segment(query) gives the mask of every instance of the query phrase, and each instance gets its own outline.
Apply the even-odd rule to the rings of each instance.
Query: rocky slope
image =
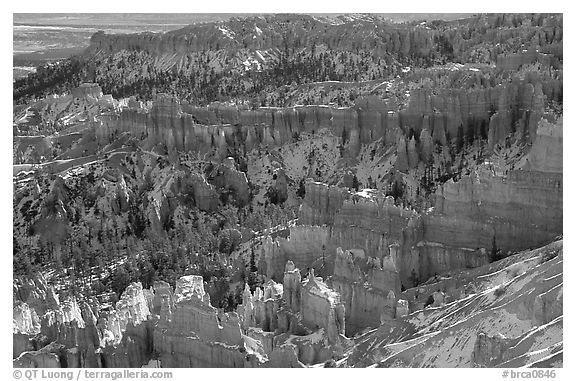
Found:
[[[563,289],[562,276],[562,245],[561,240],[537,250],[524,252],[495,263],[464,272],[452,273],[399,295],[417,310],[395,321],[391,321],[357,338],[356,345],[347,360],[350,366],[362,366],[373,365],[387,367],[501,367],[532,366],[539,367],[545,362],[554,366],[562,366],[562,327],[563,323],[562,308]],[[418,310],[429,295],[433,295],[433,303],[423,310]]]

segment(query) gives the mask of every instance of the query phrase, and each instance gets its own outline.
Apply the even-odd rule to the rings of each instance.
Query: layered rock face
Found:
[[[160,354],[160,360],[163,367],[243,367],[246,360],[240,350],[243,346],[243,341],[239,318],[236,313],[224,314],[219,314],[216,309],[210,305],[210,297],[204,290],[202,276],[187,276],[179,279],[177,283],[173,301],[169,300],[169,295],[164,295],[160,314],[162,317],[154,331],[154,350]]]
[[[42,317],[49,309],[58,308],[60,303],[58,297],[53,288],[48,286],[44,277],[41,275],[36,278],[22,279],[15,279],[13,287],[13,334],[14,338],[13,343],[13,359],[17,358],[22,352],[29,351],[33,351],[37,349],[34,343],[33,338],[41,331]]]
[[[13,308],[13,358],[17,357],[22,353],[28,351],[33,351],[34,347],[30,339],[36,335],[40,330],[40,322],[36,312],[25,303],[16,303]]]
[[[101,367],[139,367],[148,363],[152,356],[152,325],[149,320],[151,316],[149,298],[147,297],[148,291],[143,289],[141,283],[132,283],[125,290],[116,305],[116,309],[112,311],[106,311],[100,314],[97,326],[101,331],[103,351],[101,358]]]
[[[277,313],[280,307],[282,296],[283,298],[284,288],[282,283],[278,284],[271,280],[265,284],[263,288],[257,288],[253,295],[250,290],[247,284],[243,293],[243,300],[238,312],[241,317],[243,329],[247,332],[252,328],[260,329],[263,332],[274,332],[278,327],[278,320]],[[260,337],[266,353],[271,353],[273,346],[273,335],[269,335],[267,338],[265,334]]]
[[[181,277],[174,292],[164,282],[157,282],[153,291],[144,290],[138,282],[128,286],[114,310],[101,310],[95,316],[86,302],[80,306],[75,300],[64,303],[55,310],[48,310],[41,318],[41,327],[34,323],[34,315],[24,302],[15,307],[14,333],[18,339],[14,342],[22,344],[21,334],[37,335],[27,346],[28,351],[21,353],[14,361],[18,366],[51,367],[139,367],[149,362],[154,349],[158,354],[163,366],[175,367],[214,366],[244,366],[246,359],[239,349],[243,344],[238,314],[220,315],[210,304],[208,295],[204,290],[202,277]],[[150,308],[159,314],[152,316]]]
[[[524,65],[538,63],[544,66],[560,67],[560,63],[557,57],[552,54],[546,54],[538,52],[535,48],[529,50],[525,50],[519,53],[511,54],[499,55],[496,62],[496,68],[500,70],[514,71]]]
[[[263,108],[252,110],[214,104],[206,108],[194,107],[184,104],[172,97],[162,95],[157,97],[150,110],[138,108],[125,108],[118,114],[103,115],[96,126],[96,136],[100,144],[109,143],[118,133],[129,132],[135,137],[145,138],[148,146],[163,145],[169,151],[192,151],[204,154],[214,150],[220,158],[226,157],[228,150],[240,145],[248,151],[258,146],[279,146],[292,141],[294,137],[304,132],[312,134],[322,129],[329,129],[334,136],[343,137],[353,155],[357,154],[361,144],[382,138],[389,142],[394,142],[399,131],[398,116],[384,101],[370,98],[360,101],[355,108],[337,108],[325,106],[302,106],[290,108]]]
[[[340,301],[340,295],[336,292],[327,287],[325,283],[320,279],[315,277],[313,268],[311,269],[308,278],[302,285],[300,310],[302,317],[302,323],[313,328],[324,328],[327,334],[328,342],[333,345],[340,342],[340,335],[344,335],[345,329],[345,310],[344,306]]]
[[[449,181],[437,191],[436,213],[425,217],[425,236],[428,240],[433,237],[440,242],[446,241],[455,242],[462,246],[473,247],[490,247],[488,242],[495,237],[496,245],[503,250],[519,250],[544,244],[563,232],[562,217],[563,213],[562,170],[562,118],[553,123],[541,119],[534,142],[524,161],[520,163],[520,170],[510,170],[507,176],[497,176],[487,171],[479,171],[463,178],[457,182]],[[476,237],[477,242],[459,242],[462,237]],[[446,216],[452,216],[451,228],[442,222],[447,222]],[[470,228],[469,234],[462,234],[462,230]]]
[[[331,287],[340,294],[346,315],[346,335],[351,336],[365,327],[374,327],[380,325],[382,320],[388,320],[396,318],[396,295],[400,293],[400,276],[394,260],[390,255],[382,261],[378,258],[367,257],[361,252],[344,251],[338,247],[336,254],[336,259],[334,269],[334,275],[330,277],[328,282]]]
[[[522,169],[524,170],[540,172],[562,174],[563,166],[563,119],[561,116],[557,121],[553,123],[543,119],[539,122],[535,140],[527,158],[526,162]]]
[[[158,96],[149,112],[145,109],[125,109],[118,114],[103,115],[96,127],[96,136],[100,144],[107,144],[117,134],[123,132],[130,132],[133,136],[141,139],[146,138],[146,145],[152,146],[162,145],[170,152],[175,151],[196,151],[202,153],[208,152],[214,147],[224,149],[226,142],[225,134],[231,135],[231,128],[203,126],[195,124],[191,115],[182,113],[179,102],[172,97]]]
[[[436,275],[445,273],[454,269],[463,269],[472,268],[486,264],[490,261],[489,254],[489,250],[482,247],[476,247],[472,248],[465,246],[459,246],[455,243],[450,241],[446,242],[433,242],[422,240],[417,243],[416,247],[412,247],[404,252],[400,259],[401,267],[402,284],[406,287],[411,287]],[[458,225],[458,222],[444,221],[445,225],[439,226],[438,229],[449,229],[450,226]],[[478,227],[474,226],[471,230],[478,232]],[[443,237],[434,237],[439,241]],[[465,230],[461,225],[458,229]]]
[[[270,279],[280,281],[283,274],[285,265],[287,261],[292,261],[297,268],[306,269],[313,267],[315,262],[322,259],[323,255],[328,255],[326,247],[328,239],[329,229],[321,226],[310,226],[298,225],[290,227],[290,234],[288,238],[278,237],[273,239],[269,236],[265,238],[261,250],[261,256],[264,260],[266,272],[266,276]]]
[[[391,196],[385,197],[382,192],[365,189],[361,192],[352,193],[335,215],[330,244],[343,249],[362,249],[367,256],[374,257],[382,260],[390,254],[389,245],[394,243],[407,244],[413,243],[414,237],[418,230],[418,215],[415,211],[396,206]]]
[[[396,145],[397,157],[395,168],[402,172],[415,168],[422,162],[430,163],[435,143],[445,146],[452,140],[468,136],[487,138],[489,151],[512,133],[521,132],[530,136],[530,140],[536,140],[538,123],[545,114],[545,101],[562,101],[562,80],[538,77],[537,72],[529,72],[522,80],[515,78],[507,84],[477,89],[455,88],[442,88],[434,90],[424,88],[411,90],[407,106],[399,110],[393,99],[381,99],[371,96],[358,99],[354,107],[338,108],[323,106],[301,106],[289,108],[263,108],[252,110],[215,103],[205,107],[191,106],[172,97],[163,95],[157,96],[151,108],[124,108],[119,113],[102,115],[94,124],[96,140],[102,145],[108,144],[125,132],[143,141],[141,145],[146,149],[160,148],[170,155],[179,152],[193,152],[212,156],[223,160],[238,149],[243,152],[264,146],[277,147],[293,142],[302,132],[313,134],[324,129],[339,138],[347,155],[356,158],[362,146],[380,139],[383,144]],[[326,223],[321,216],[319,221],[313,221],[314,225]]]
[[[148,322],[154,324],[152,341],[154,350],[163,367],[250,367],[303,366],[302,361],[312,363],[325,360],[341,347],[345,327],[344,308],[337,293],[329,289],[322,280],[314,277],[313,272],[303,281],[293,263],[287,262],[283,285],[268,281],[263,289],[257,288],[253,295],[247,287],[243,295],[243,302],[236,312],[222,313],[210,305],[210,297],[204,290],[204,284],[201,276],[186,276],[178,279],[173,295],[162,282],[155,284],[156,289],[148,298],[152,311],[159,311],[159,315]],[[284,359],[279,353],[292,353]],[[134,348],[135,352],[143,353],[143,348]],[[135,308],[141,308],[142,303],[133,303]],[[141,311],[135,310],[134,314],[139,316]],[[107,362],[111,366],[119,366]],[[126,300],[138,299],[134,297]]]
[[[394,206],[393,201],[385,199],[379,192],[367,192],[353,194],[347,191],[317,183],[308,183],[306,190],[306,196],[300,210],[299,222],[307,224],[327,224],[331,227],[327,245],[329,257],[333,258],[336,246],[345,249],[362,249],[368,256],[382,259],[390,253],[390,244],[398,243],[399,270],[403,284],[410,286],[431,276],[456,268],[474,267],[487,263],[489,250],[495,245],[503,251],[519,250],[544,244],[562,233],[562,179],[561,168],[562,120],[554,124],[542,119],[536,133],[536,138],[525,160],[520,162],[521,169],[511,170],[505,175],[496,175],[484,166],[456,182],[449,180],[438,188],[434,210],[420,214]],[[405,155],[406,167],[410,167],[410,156]]]
[[[380,191],[366,190],[356,193],[318,183],[308,183],[306,195],[300,210],[299,221],[306,223],[320,220],[329,225],[329,235],[326,241],[325,257],[329,264],[335,264],[336,249],[339,247],[345,250],[359,249],[365,256],[377,259],[383,264],[386,257],[395,256],[397,271],[401,274],[404,284],[411,275],[412,267],[410,262],[404,259],[410,257],[412,251],[418,252],[417,243],[422,240],[423,230],[421,217],[415,211],[395,206],[392,197],[385,197]],[[330,190],[335,192],[337,202],[332,201]],[[423,266],[422,271],[428,271]],[[416,271],[421,270],[417,266]]]
[[[508,84],[480,89],[458,89],[452,88],[433,91],[424,89],[411,91],[410,98],[407,108],[399,112],[400,126],[405,130],[409,128],[419,133],[425,129],[431,132],[435,141],[441,142],[446,141],[446,136],[453,138],[459,134],[459,128],[467,135],[484,135],[488,136],[490,148],[507,136],[515,127],[518,122],[521,129],[534,137],[536,133],[538,122],[544,113],[544,105],[546,96],[549,100],[557,100],[562,91],[562,83],[549,79],[544,81],[527,79],[525,80],[514,80]]]
[[[305,198],[300,208],[298,223],[304,225],[333,225],[335,213],[342,207],[344,200],[349,197],[349,192],[339,187],[326,185],[318,182],[307,181],[305,185]]]
[[[296,268],[293,262],[288,261],[285,268],[282,295],[282,303],[280,308],[277,312],[278,332],[287,332],[291,336],[279,336],[275,341],[275,350],[295,345],[298,358],[303,362],[307,364],[322,362],[333,356],[341,356],[343,347],[347,345],[348,341],[345,336],[345,308],[341,301],[339,293],[328,287],[322,279],[315,276],[313,268],[309,270],[308,277],[302,280],[300,270]]]

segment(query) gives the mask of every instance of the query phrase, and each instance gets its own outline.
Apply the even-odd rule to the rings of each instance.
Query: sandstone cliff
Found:
[[[399,243],[399,270],[403,285],[410,285],[415,280],[422,281],[433,275],[455,268],[474,267],[487,263],[489,259],[487,253],[495,245],[503,251],[519,250],[544,244],[562,233],[562,189],[562,177],[557,173],[559,164],[558,149],[547,150],[543,148],[549,140],[554,148],[561,142],[561,128],[542,122],[537,139],[529,152],[524,170],[510,170],[507,175],[495,175],[485,166],[456,182],[449,180],[437,189],[435,208],[421,215],[398,207],[378,193],[371,194],[366,192],[354,194],[344,190],[315,183],[308,183],[306,196],[300,210],[300,223],[313,224],[328,224],[331,228],[326,245],[328,256],[333,261],[336,246],[345,249],[362,249],[368,256],[382,259],[390,253],[389,245]],[[545,162],[550,164],[542,169],[537,166]]]
[[[393,257],[386,257],[383,262],[376,258],[367,257],[361,252],[355,254],[350,251],[344,251],[338,247],[336,255],[336,260],[334,268],[334,275],[330,277],[328,283],[340,294],[346,315],[346,333],[349,337],[366,327],[375,327],[380,325],[381,320],[394,319],[396,315],[396,296],[400,291],[400,278]]]
[[[215,308],[211,306],[209,296],[204,290],[203,279],[199,276],[187,276],[178,280],[173,301],[168,300],[170,295],[164,295],[160,314],[162,318],[154,332],[154,349],[158,354],[163,367],[243,367],[246,360],[241,351],[244,345],[239,318],[236,313],[226,314],[219,314]],[[174,308],[169,307],[172,301]]]
[[[539,246],[562,232],[562,176],[558,174],[521,170],[513,170],[505,177],[495,176],[487,170],[472,174],[455,183],[450,180],[439,189],[434,215],[430,215],[425,218],[425,239],[446,243],[451,241],[453,245],[473,248],[478,247],[490,248],[490,241],[494,236],[498,247],[504,250],[513,250]],[[463,234],[463,229],[471,229],[470,234]],[[463,237],[475,237],[475,242]],[[449,222],[446,216],[451,216],[453,222]]]
[[[316,261],[321,261],[323,255],[326,255],[326,248],[329,232],[328,228],[320,226],[312,226],[299,225],[290,227],[289,238],[278,237],[273,239],[269,236],[265,238],[261,250],[261,258],[264,258],[266,277],[279,281],[284,271],[284,268],[287,261],[292,261],[297,268],[306,269],[313,267]]]
[[[543,118],[540,122],[536,134],[536,138],[530,152],[522,169],[532,171],[556,173],[561,174],[563,167],[563,121],[562,117],[554,123],[549,122]]]

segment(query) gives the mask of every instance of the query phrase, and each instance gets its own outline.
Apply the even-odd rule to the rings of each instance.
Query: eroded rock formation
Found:
[[[396,315],[396,295],[400,293],[400,276],[394,260],[390,255],[382,260],[372,257],[366,257],[363,252],[345,251],[338,247],[336,254],[336,260],[334,268],[334,275],[329,278],[329,284],[341,295],[341,299],[345,308],[347,334],[350,336],[364,328],[378,326],[382,319],[394,319]]]
[[[154,332],[154,349],[158,354],[163,366],[168,367],[244,367],[245,357],[240,350],[244,346],[239,317],[236,313],[224,314],[219,314],[215,307],[211,307],[209,294],[205,293],[202,277],[198,276],[187,276],[179,279],[177,283],[173,301],[174,307],[170,307],[169,295],[164,295],[160,314],[162,318]]]
[[[148,304],[140,284],[129,285],[115,309],[99,311],[98,304],[93,306],[86,302],[79,302],[74,298],[56,304],[48,308],[40,316],[25,303],[14,305],[14,333],[16,337],[14,351],[15,365],[25,367],[138,367],[148,362],[151,353]]]
[[[536,139],[520,169],[513,169],[502,175],[497,175],[484,166],[457,181],[449,180],[437,189],[435,207],[431,211],[421,214],[395,206],[393,200],[385,198],[381,193],[366,190],[355,194],[345,190],[316,183],[307,183],[306,196],[300,210],[299,223],[332,226],[326,245],[329,258],[334,258],[335,248],[352,249],[362,249],[367,256],[381,259],[390,254],[390,245],[397,244],[399,269],[403,285],[411,286],[413,281],[422,281],[434,275],[456,268],[475,267],[489,262],[488,254],[495,242],[498,249],[505,251],[518,250],[541,245],[551,240],[562,232],[562,186],[561,163],[562,121],[555,124],[542,120],[536,134]],[[406,152],[403,168],[409,169],[411,160]]]
[[[261,256],[264,260],[266,271],[266,277],[280,282],[287,261],[292,261],[297,268],[306,269],[313,267],[317,261],[327,260],[324,256],[328,255],[326,246],[330,229],[320,226],[311,226],[298,225],[289,227],[289,237],[285,238],[281,237],[277,237],[273,239],[269,236],[265,238],[261,251]]]
[[[507,366],[557,364],[562,355],[562,243],[550,245],[542,255],[527,250],[515,256],[510,253],[543,245],[562,234],[562,117],[562,18],[554,15],[479,15],[469,20],[392,26],[375,16],[341,16],[327,21],[319,16],[278,15],[196,25],[165,34],[94,35],[85,57],[105,56],[119,70],[97,67],[103,84],[135,62],[147,72],[167,73],[173,84],[202,76],[224,85],[241,71],[277,69],[278,47],[315,48],[302,59],[314,61],[319,53],[366,67],[366,76],[352,82],[303,80],[305,86],[287,84],[278,99],[233,99],[236,89],[209,88],[228,102],[199,106],[171,95],[153,95],[153,101],[115,100],[95,84],[84,84],[65,95],[49,97],[15,110],[13,133],[38,135],[15,137],[15,238],[37,234],[53,260],[61,260],[58,243],[70,237],[69,226],[96,217],[117,231],[170,232],[177,225],[181,235],[200,227],[223,206],[233,209],[249,227],[218,226],[218,232],[243,246],[229,256],[242,269],[244,257],[260,241],[258,286],[248,279],[237,311],[226,313],[212,305],[203,278],[194,274],[179,278],[174,291],[167,282],[155,282],[148,291],[138,283],[129,284],[116,304],[82,295],[59,297],[44,279],[17,279],[14,284],[13,329],[13,365],[25,367],[140,367],[153,359],[164,367],[302,367],[327,362],[325,366]],[[300,203],[297,222],[254,233],[250,214],[276,208],[290,212]],[[322,103],[334,88],[348,89],[322,106],[258,107],[267,104],[288,105]],[[210,63],[190,77],[187,72],[200,58]],[[246,59],[242,66],[228,65],[232,77],[220,76],[226,63]],[[129,80],[112,86],[121,95],[134,83]],[[269,87],[245,89],[248,97]],[[211,95],[196,100],[203,105],[214,99]],[[175,271],[189,275],[191,267],[182,266]],[[93,226],[84,226],[90,238]],[[374,72],[382,66],[391,72]],[[54,136],[40,135],[44,128]]]

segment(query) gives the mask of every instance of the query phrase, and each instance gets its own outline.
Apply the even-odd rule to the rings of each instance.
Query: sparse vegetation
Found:
[[[494,292],[494,294],[498,299],[506,293],[506,287],[504,285],[500,285]]]
[[[551,260],[555,258],[559,255],[559,250],[552,249],[548,249],[548,250],[543,251],[541,255],[540,256],[540,263],[544,263]]]

